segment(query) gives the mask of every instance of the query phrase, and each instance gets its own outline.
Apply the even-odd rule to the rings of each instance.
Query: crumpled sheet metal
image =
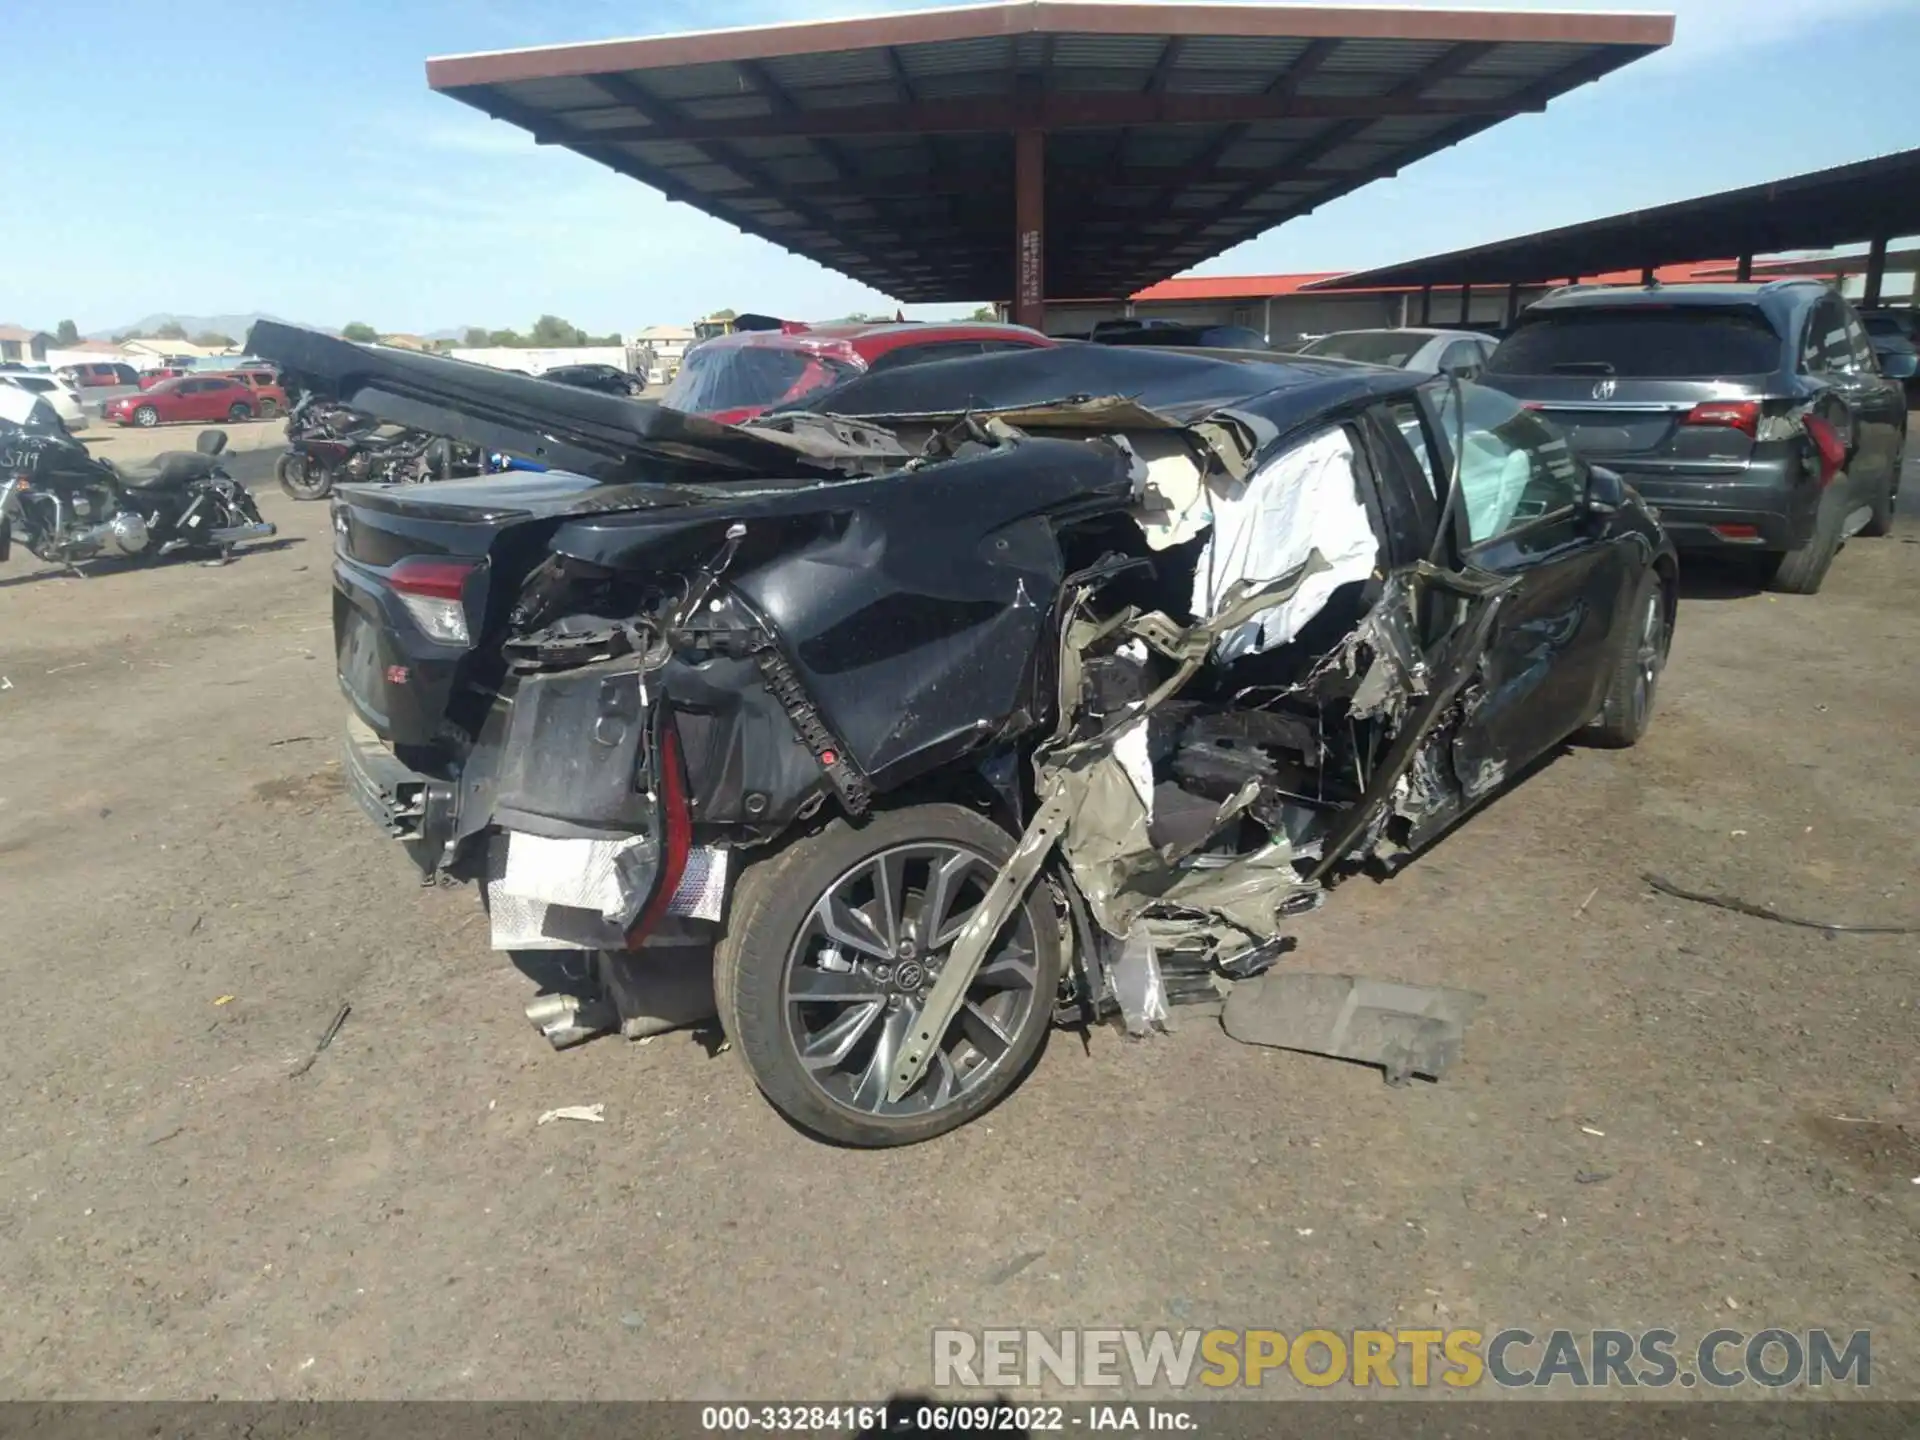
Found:
[[[1472,992],[1347,975],[1271,972],[1235,986],[1222,1011],[1222,1024],[1228,1035],[1239,1041],[1330,1056],[1381,1067],[1389,1083],[1399,1085],[1417,1074],[1437,1081],[1458,1058],[1465,1027],[1485,997]]]
[[[1125,938],[1136,919],[1152,910],[1165,921],[1190,913],[1197,928],[1211,935],[1214,924],[1248,919],[1250,939],[1270,938],[1280,907],[1318,890],[1284,865],[1291,852],[1283,839],[1215,870],[1170,871],[1147,837],[1151,802],[1116,749],[1153,709],[1184,687],[1205,661],[1219,635],[1292,598],[1306,578],[1326,568],[1325,558],[1314,550],[1292,573],[1261,584],[1238,583],[1228,592],[1219,615],[1185,630],[1157,611],[1143,616],[1130,611],[1098,624],[1085,616],[1086,588],[1071,594],[1062,628],[1057,729],[1034,755],[1039,806],[1008,861],[961,932],[890,1076],[888,1099],[902,1099],[923,1076],[936,1044],[958,1011],[992,940],[1034,883],[1056,845],[1060,847],[1098,925],[1109,934]],[[1089,645],[1121,629],[1179,663],[1175,673],[1118,723],[1096,736],[1066,744],[1079,705],[1083,654]]]

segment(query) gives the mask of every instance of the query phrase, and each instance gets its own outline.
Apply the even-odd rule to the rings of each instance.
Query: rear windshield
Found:
[[[823,386],[853,371],[848,367],[802,351],[768,346],[742,346],[721,348],[698,348],[687,354],[677,378],[662,397],[662,404],[685,412],[703,413],[770,406],[802,392]]]
[[[1526,320],[1493,351],[1484,368],[1489,375],[1597,375],[1649,379],[1690,379],[1771,373],[1781,365],[1781,341],[1760,312],[1745,309],[1692,307],[1658,308],[1569,310]]]
[[[1299,354],[1318,355],[1397,368],[1404,367],[1413,354],[1432,337],[1397,331],[1360,331],[1325,336],[1302,347]]]
[[[38,393],[46,393],[54,391],[56,387],[54,382],[36,377],[26,376],[15,376],[12,383],[24,389]]]

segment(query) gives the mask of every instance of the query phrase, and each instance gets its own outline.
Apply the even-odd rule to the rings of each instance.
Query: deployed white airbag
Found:
[[[1262,466],[1243,484],[1212,480],[1212,531],[1195,568],[1192,613],[1202,621],[1219,614],[1228,590],[1239,580],[1262,582],[1277,578],[1303,563],[1310,552],[1318,548],[1330,568],[1307,577],[1292,598],[1220,637],[1214,654],[1223,662],[1288,644],[1342,585],[1370,578],[1376,562],[1379,544],[1358,494],[1355,460],[1349,432],[1337,426],[1298,443]]]

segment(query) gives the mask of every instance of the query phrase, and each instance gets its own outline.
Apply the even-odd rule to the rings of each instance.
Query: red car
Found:
[[[240,421],[252,418],[256,410],[255,391],[229,377],[220,375],[196,375],[169,378],[140,393],[112,398],[104,408],[104,419],[120,424],[151,427],[164,422],[185,421]]]
[[[160,367],[140,373],[137,383],[142,390],[150,389],[165,380],[182,377],[192,373],[187,367]]]
[[[832,385],[849,376],[903,365],[1011,350],[1049,347],[1058,343],[1036,330],[1007,324],[903,322],[810,326],[789,322],[777,330],[738,331],[704,341],[686,354],[677,378],[662,397],[663,405],[735,424]]]
[[[289,405],[289,400],[276,371],[264,369],[248,369],[223,372],[221,378],[230,378],[253,392],[255,412],[262,417],[272,417],[285,411]]]

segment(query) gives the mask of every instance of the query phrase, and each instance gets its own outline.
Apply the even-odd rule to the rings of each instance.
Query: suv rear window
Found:
[[[685,412],[700,413],[770,406],[788,397],[813,369],[815,376],[807,389],[830,383],[842,375],[853,373],[850,367],[798,350],[767,346],[697,348],[686,356],[678,377],[665,393],[660,403]]]
[[[1498,346],[1485,365],[1488,375],[1599,375],[1646,379],[1688,379],[1772,373],[1782,364],[1780,339],[1762,315],[1746,308],[1669,307],[1604,308],[1552,312],[1526,320]]]

